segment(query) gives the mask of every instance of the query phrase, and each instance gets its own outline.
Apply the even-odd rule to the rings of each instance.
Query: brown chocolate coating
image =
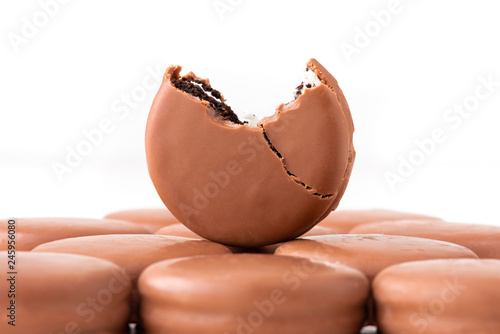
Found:
[[[319,334],[358,333],[364,318],[364,308],[369,292],[369,285],[366,277],[357,270],[336,264],[329,264],[296,258],[257,254],[231,254],[222,255],[193,257],[159,262],[147,268],[139,278],[139,287],[143,300],[141,312],[146,333],[206,334],[237,333],[271,334],[282,333],[293,334],[314,333]]]
[[[162,228],[154,234],[161,235],[166,235],[182,237],[188,238],[199,239],[204,239],[196,234],[180,223],[176,224],[173,224]],[[325,235],[336,234],[336,231],[330,228],[325,227],[321,226],[315,226],[305,233],[302,237],[308,236]]]
[[[204,239],[204,238],[198,235],[189,229],[184,225],[180,223],[176,223],[178,224],[173,224],[162,228],[158,230],[155,234],[158,235],[162,235],[175,236],[187,238],[198,239]]]
[[[347,109],[344,111],[336,92],[329,83],[329,79],[336,81],[324,68],[320,71],[317,66],[322,66],[313,59],[308,62],[307,67],[317,71],[318,78],[323,79],[323,84],[311,89],[306,89],[302,95],[294,101],[278,106],[275,115],[263,119],[263,127],[267,136],[272,144],[283,157],[288,171],[299,177],[301,181],[315,189],[319,194],[333,194],[335,198],[344,180],[349,179],[345,175],[354,158],[354,150],[352,139],[354,129],[347,103],[343,106]],[[328,132],[334,132],[335,136],[327,136]],[[332,161],[340,162],[334,165]],[[348,140],[347,145],[343,138]]]
[[[422,261],[400,264],[387,268],[376,277],[373,283],[373,294],[375,299],[377,311],[377,322],[380,330],[385,334],[418,333],[427,334],[469,334],[473,333],[490,334],[499,334],[500,326],[500,260],[464,260],[451,259]]]
[[[377,273],[388,266],[404,262],[428,259],[453,258],[478,258],[472,251],[462,246],[446,242],[420,238],[371,234],[337,234],[339,235],[316,236],[295,240],[285,243],[276,250],[275,255],[295,256],[340,263],[362,271],[371,281]]]
[[[338,232],[333,229],[327,227],[321,226],[314,226],[313,228],[308,231],[304,234],[299,237],[318,236],[323,235],[327,235],[338,234],[336,233]]]
[[[8,266],[7,257],[7,252],[0,252],[0,256],[4,259],[0,265],[3,274],[0,282],[0,305],[2,305],[0,312],[0,333],[24,334],[73,333],[122,334],[128,329],[129,303],[131,284],[126,275],[120,267],[108,261],[92,257],[68,254],[20,252],[16,252],[15,299],[8,297],[8,291],[12,288],[11,284],[15,281],[7,281],[12,275],[6,273],[12,271]],[[15,327],[9,325],[11,310],[6,310],[14,299],[16,320]]]
[[[303,237],[312,236],[329,235],[335,234],[337,233],[333,230],[325,227],[319,226],[314,226],[313,228],[308,231],[304,234],[299,237]],[[270,254],[274,254],[277,248],[283,244],[284,243],[278,243],[274,244],[261,247],[257,249],[253,249],[252,252],[257,253]],[[239,252],[246,252],[241,250],[240,250]],[[234,249],[233,252],[235,252]]]
[[[375,222],[386,221],[393,221],[405,219],[418,219],[441,220],[440,218],[420,214],[380,209],[374,209],[370,210],[340,210],[332,212],[323,220],[321,221],[320,226],[323,226],[331,228],[335,230],[339,233],[349,233],[350,230],[359,225]]]
[[[323,83],[313,88],[307,89],[294,101],[278,107],[275,116],[263,119],[256,128],[222,119],[208,101],[201,100],[177,88],[174,83],[192,80],[209,86],[209,80],[199,78],[190,73],[182,78],[178,75],[182,67],[174,66],[168,68],[149,115],[146,132],[146,152],[149,172],[156,189],[164,203],[179,220],[195,233],[207,239],[235,246],[256,247],[291,239],[306,232],[337,206],[348,181],[355,153],[352,144],[352,119],[345,100],[332,76],[314,60],[310,60],[308,67],[318,73]]]
[[[110,234],[135,234],[148,233],[148,231],[139,225],[123,221],[107,219],[63,218],[15,218],[16,224],[15,242],[16,250],[25,251],[29,251],[41,244],[56,240],[73,237],[97,235]],[[0,250],[7,250],[8,240],[7,227],[9,226],[5,223],[0,225]]]
[[[110,219],[121,220],[135,223],[139,224],[145,228],[151,233],[154,233],[163,227],[179,223],[178,219],[174,216],[165,208],[153,208],[149,209],[138,209],[126,210],[114,212],[108,214],[103,218]]]
[[[167,235],[183,237],[197,239],[204,239],[193,232],[183,225],[184,224],[178,223],[180,224],[174,224],[163,228],[157,231],[156,234],[161,235]],[[229,246],[229,247],[233,253],[249,253],[270,254],[274,254],[275,250],[281,245],[281,243],[273,244],[255,248],[251,248],[235,247]],[[302,236],[328,235],[337,233],[334,230],[324,227],[319,226],[315,226]]]
[[[476,253],[479,258],[491,258],[500,259],[500,227],[491,225],[452,223],[441,221],[425,221],[405,220],[405,221],[373,223],[356,227],[350,232],[359,234],[370,233],[377,233],[391,235],[400,235],[418,237],[446,241],[461,245],[470,249]]]
[[[193,240],[179,237],[143,234],[135,234],[133,235],[106,235],[72,238],[58,240],[40,245],[33,249],[34,252],[68,253],[92,256],[111,261],[123,268],[133,284],[133,294],[131,319],[136,320],[137,305],[139,301],[137,293],[137,280],[141,272],[148,266],[158,261],[175,258],[188,256],[231,253],[229,249],[223,245],[205,240]]]

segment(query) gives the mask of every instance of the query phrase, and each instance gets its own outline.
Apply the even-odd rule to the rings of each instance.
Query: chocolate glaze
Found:
[[[313,70],[321,81],[322,85],[306,90],[294,101],[278,106],[274,115],[263,119],[262,126],[267,137],[277,151],[282,155],[284,164],[289,172],[300,181],[311,188],[310,191],[324,196],[343,197],[339,193],[343,187],[343,183],[348,181],[355,154],[352,139],[354,128],[349,108],[335,79],[314,58],[307,63],[307,68]],[[335,132],[336,136],[328,135]],[[333,165],[332,161],[339,162]],[[312,164],[316,168],[311,168]]]
[[[126,234],[149,233],[142,227],[132,223],[117,220],[105,219],[65,218],[16,218],[16,250],[29,251],[40,244],[60,239],[82,236],[86,236],[108,234]],[[0,224],[0,250],[7,250],[7,224]]]
[[[333,229],[322,226],[314,226],[313,228],[308,231],[304,234],[299,237],[317,236],[324,235],[328,235],[337,234],[337,231],[333,230]]]
[[[368,296],[369,288],[367,278],[357,270],[336,264],[329,264],[296,258],[257,254],[231,254],[185,258],[159,262],[146,269],[139,279],[139,288],[143,298],[142,315],[146,333],[207,334],[236,333],[274,334],[279,333],[295,334],[314,333],[318,334],[351,333],[358,333],[364,319],[364,306]]]
[[[188,256],[211,254],[222,254],[231,252],[228,248],[222,245],[205,240],[193,240],[179,237],[142,234],[135,234],[131,235],[105,235],[71,238],[51,242],[40,245],[33,249],[33,252],[45,252],[78,254],[92,256],[111,261],[123,268],[131,280],[133,287],[133,292],[131,320],[136,322],[139,299],[137,289],[137,280],[141,272],[148,266],[154,263],[162,260]]]
[[[276,250],[274,254],[309,258],[343,264],[362,271],[371,282],[377,273],[387,267],[399,263],[427,259],[452,258],[478,258],[472,251],[464,247],[450,243],[427,239],[397,236],[389,236],[374,234],[366,235],[344,234],[309,237],[285,243]],[[369,312],[366,324],[374,324],[373,301],[369,301],[368,308]]]
[[[352,146],[352,121],[347,104],[335,80],[317,61],[311,60],[307,66],[316,71],[323,83],[316,87],[306,90],[294,101],[278,107],[275,115],[261,121],[255,129],[218,114],[218,108],[210,101],[192,95],[176,87],[176,80],[197,82],[201,85],[210,86],[208,79],[197,78],[193,73],[180,77],[181,66],[169,67],[150,111],[146,132],[146,152],[149,172],[156,189],[164,203],[179,220],[195,233],[205,238],[230,245],[249,247],[257,247],[291,239],[306,232],[337,206],[348,181],[354,158],[354,150]],[[220,93],[220,100],[224,102],[224,97]]]
[[[472,224],[452,223],[440,221],[435,221],[403,220],[405,221],[375,223],[359,226],[353,229],[351,233],[377,233],[391,235],[401,235],[417,237],[446,241],[464,246],[472,250],[481,258],[493,258],[500,259],[500,227],[496,226],[480,224]]]
[[[176,223],[178,224],[173,224],[162,228],[155,233],[155,234],[160,235],[175,236],[187,238],[198,239],[204,239],[204,238],[198,235],[189,229],[184,225],[180,223]]]
[[[329,227],[335,230],[339,233],[347,233],[356,226],[368,223],[383,221],[392,221],[404,219],[418,219],[441,220],[440,218],[420,214],[379,209],[374,209],[370,210],[340,210],[330,213],[325,219],[320,222],[321,226]]]
[[[16,316],[15,327],[8,325],[8,316],[10,312],[7,308],[11,301],[8,297],[10,283],[5,277],[5,273],[11,271],[7,264],[7,260],[1,261],[0,268],[4,274],[0,282],[0,302],[2,306],[0,312],[0,333],[30,334],[39,333],[43,334],[70,333],[123,334],[128,327],[129,303],[131,284],[121,268],[111,262],[92,257],[68,254],[20,252],[16,252],[16,294],[15,298]],[[7,252],[0,252],[2,258],[7,259]]]
[[[151,233],[154,233],[158,230],[165,226],[179,223],[178,219],[174,216],[165,208],[153,208],[149,209],[138,209],[126,210],[114,212],[108,214],[103,218],[111,219],[122,220],[139,224],[145,228]]]
[[[180,223],[176,223],[178,224],[173,224],[162,228],[154,234],[161,235],[165,235],[182,237],[189,238],[200,239],[204,239],[196,234]],[[309,236],[324,235],[337,234],[334,230],[326,227],[320,226],[315,226],[307,232],[303,236]]]
[[[180,223],[167,226],[157,231],[156,234],[163,235],[167,235],[183,237],[197,239],[204,239],[196,234]],[[255,248],[234,247],[230,246],[229,247],[233,253],[253,253],[270,254],[274,254],[275,250],[283,243],[278,243]],[[333,230],[325,227],[320,226],[315,226],[302,236],[328,235],[337,233]]]
[[[376,277],[373,283],[373,293],[376,303],[378,329],[385,334],[415,333],[430,334],[469,334],[473,333],[492,334],[498,333],[500,328],[500,260],[463,260],[451,259],[422,261],[400,264],[387,268]]]
[[[275,254],[280,255],[295,256],[327,261],[344,264],[362,271],[371,281],[380,270],[392,265],[404,262],[428,259],[451,258],[477,258],[476,254],[467,248],[452,243],[421,238],[372,234],[337,234],[339,235],[314,236],[286,242],[276,250]]]

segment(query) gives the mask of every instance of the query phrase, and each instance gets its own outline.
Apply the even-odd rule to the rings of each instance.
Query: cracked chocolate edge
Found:
[[[317,66],[310,60],[306,66],[309,70],[313,71],[321,82],[323,84],[328,87],[330,91],[334,94],[336,100],[345,118],[346,122],[348,122],[346,115],[346,113],[350,113],[350,110],[345,111],[342,105],[342,102],[333,85],[330,81],[327,76],[323,74]],[[350,173],[356,154],[353,144],[352,137],[351,133],[351,144],[349,148],[348,157],[348,162],[343,176],[342,181],[337,190],[331,195],[337,197],[342,188],[342,184],[343,184]]]
[[[266,131],[263,125],[259,123],[259,126],[261,129],[264,137],[269,147],[276,156],[278,157],[282,164],[283,168],[289,177],[291,177],[293,181],[305,188],[308,192],[315,196],[319,197],[323,199],[332,197],[334,194],[322,194],[320,193],[310,186],[306,184],[296,175],[289,171],[284,161],[284,158],[280,152],[276,149],[267,135]]]

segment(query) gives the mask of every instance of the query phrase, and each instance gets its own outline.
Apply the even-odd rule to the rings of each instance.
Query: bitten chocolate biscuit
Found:
[[[223,95],[212,87],[208,79],[199,78],[191,72],[180,77],[181,66],[169,66],[151,109],[146,128],[146,151],[149,173],[159,195],[169,210],[184,224],[195,233],[207,239],[235,246],[256,247],[284,241],[303,234],[336,208],[345,190],[355,157],[352,139],[354,128],[346,100],[335,79],[321,64],[312,58],[308,63],[304,81],[297,89],[295,100],[277,107],[274,115],[263,119],[252,126],[239,118],[225,102]]]

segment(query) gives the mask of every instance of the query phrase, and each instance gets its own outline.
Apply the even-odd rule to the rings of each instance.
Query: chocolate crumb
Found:
[[[221,100],[222,97],[220,92],[216,90],[212,90],[211,93],[211,95],[217,99]]]
[[[296,90],[294,94],[294,98],[296,99],[301,95],[301,91],[304,86],[302,82],[300,85],[296,87]]]

